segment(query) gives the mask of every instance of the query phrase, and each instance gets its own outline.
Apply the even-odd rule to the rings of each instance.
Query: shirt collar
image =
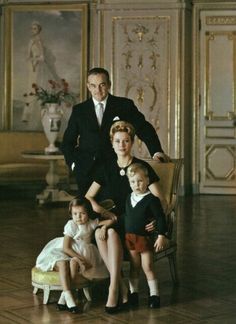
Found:
[[[108,97],[108,96],[102,101],[100,102],[103,103],[104,109],[105,109]],[[92,98],[95,108],[99,102],[100,101],[95,100],[97,99]]]

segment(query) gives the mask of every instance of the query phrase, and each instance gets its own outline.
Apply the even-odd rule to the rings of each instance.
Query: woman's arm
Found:
[[[153,183],[149,186],[149,190],[150,190],[152,194],[160,199],[163,210],[166,215],[168,208],[168,204],[164,196],[160,186],[158,182],[155,182]]]
[[[98,203],[95,198],[101,188],[101,185],[94,181],[88,190],[85,196],[90,202],[94,211],[97,213],[101,214],[102,217],[108,219],[113,220],[111,221],[116,221],[117,219],[115,214],[107,210]]]

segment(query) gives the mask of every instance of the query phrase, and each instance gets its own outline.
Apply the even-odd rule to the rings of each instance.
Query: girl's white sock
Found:
[[[65,300],[68,307],[68,308],[75,307],[76,305],[71,291],[69,290],[65,291],[64,292]]]
[[[59,301],[58,299],[58,304],[65,305],[66,303],[65,296],[64,295],[64,291],[63,291],[60,296]]]
[[[148,280],[148,284],[150,293],[150,296],[156,295],[154,296],[159,296],[158,280],[156,279],[152,279],[154,280]]]

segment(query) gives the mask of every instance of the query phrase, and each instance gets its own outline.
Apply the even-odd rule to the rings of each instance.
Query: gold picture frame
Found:
[[[77,4],[63,3],[58,4],[25,4],[7,5],[3,7],[4,27],[4,78],[3,107],[2,113],[3,119],[3,129],[13,131],[42,131],[42,127],[40,117],[40,104],[37,100],[38,108],[26,108],[25,99],[26,95],[32,91],[32,84],[35,83],[43,87],[48,80],[65,79],[69,84],[69,90],[75,94],[78,102],[84,100],[86,96],[87,54],[88,52],[88,4],[84,3]],[[72,107],[65,109],[64,120],[62,120],[62,130],[65,129]],[[38,37],[34,37],[35,29],[37,29]]]

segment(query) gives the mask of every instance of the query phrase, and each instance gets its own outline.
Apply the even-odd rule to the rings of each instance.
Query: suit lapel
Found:
[[[116,108],[113,101],[113,96],[109,94],[107,101],[106,108],[103,117],[101,128],[103,128],[107,126],[108,125],[110,127],[113,121],[113,119],[116,114]]]
[[[86,110],[89,121],[93,126],[98,127],[100,128],[98,124],[97,118],[94,105],[92,98],[91,97],[88,101],[88,107],[87,105]]]

